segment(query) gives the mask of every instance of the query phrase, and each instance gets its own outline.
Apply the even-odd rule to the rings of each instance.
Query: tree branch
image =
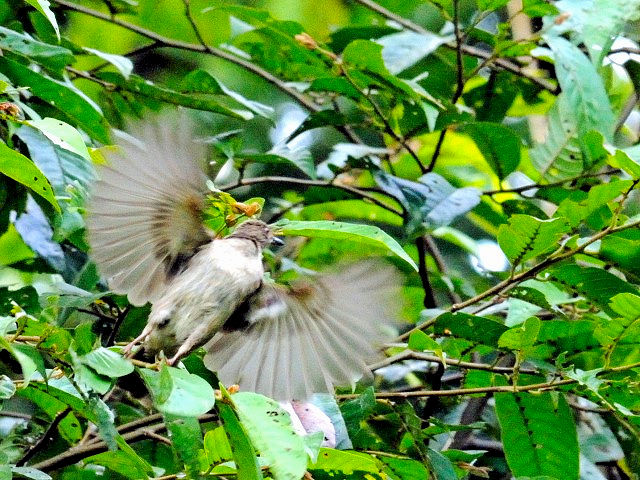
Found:
[[[538,86],[555,94],[559,92],[558,86],[551,82],[545,79],[537,77],[529,73],[522,67],[508,60],[499,58],[489,67],[505,70],[530,81]],[[426,34],[430,33],[429,31],[417,24],[394,13],[371,0],[354,0],[358,3],[390,20],[394,21],[409,30],[419,33]],[[460,49],[464,54],[486,60],[492,56],[492,53],[473,46],[465,45],[461,45]],[[458,48],[456,43],[447,43],[443,45],[453,50]]]
[[[266,70],[248,61],[219,48],[204,44],[195,44],[163,36],[153,31],[102,12],[65,0],[51,0],[55,3],[66,8],[119,26],[154,41],[157,47],[167,47],[208,54],[230,62],[262,78],[286,94],[308,110],[314,112],[322,110],[319,106],[303,94]],[[341,126],[335,126],[337,130],[352,141],[358,143],[357,138],[352,138],[349,131]]]
[[[291,177],[268,176],[260,177],[245,178],[240,180],[234,184],[221,187],[221,190],[226,191],[235,189],[240,187],[264,183],[286,183],[295,185],[324,187],[331,188],[337,188],[353,194],[361,198],[369,201],[386,210],[401,216],[403,215],[403,211],[393,207],[381,201],[376,197],[358,188],[336,182],[335,180],[327,181],[320,180],[302,179]],[[379,192],[395,200],[397,199],[385,192]]]

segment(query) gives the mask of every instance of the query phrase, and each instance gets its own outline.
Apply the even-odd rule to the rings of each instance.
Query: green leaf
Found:
[[[214,406],[214,392],[208,382],[198,376],[181,369],[165,366],[170,376],[172,383],[172,388],[169,395],[166,394],[167,384],[163,383],[161,373],[152,370],[139,368],[137,370],[152,394],[155,407],[161,412],[166,414],[184,417],[197,417],[209,411]]]
[[[133,62],[129,58],[119,55],[107,53],[102,51],[86,47],[82,49],[104,60],[114,66],[122,75],[126,79],[128,79],[132,72],[134,67]]]
[[[242,158],[253,162],[267,164],[289,164],[294,166],[311,178],[316,179],[316,174],[315,167],[313,158],[310,152],[304,149],[293,149],[285,144],[278,144],[266,153],[253,154],[243,153],[239,155]]]
[[[640,19],[640,0],[608,0],[604,2],[596,0],[562,0],[555,3],[556,8],[563,12],[571,13],[566,23],[556,27],[560,32],[569,29],[583,39],[593,63],[596,67],[600,67],[604,58],[610,50],[615,38],[624,28],[626,23]]]
[[[11,379],[7,375],[2,375],[0,378],[0,400],[4,400],[8,399],[12,397],[16,391],[15,385]]]
[[[383,46],[381,53],[384,64],[390,73],[397,74],[411,67],[428,55],[436,50],[440,46],[454,39],[453,35],[445,36],[441,36],[431,32],[418,33],[408,30],[384,36],[376,40],[377,43]]]
[[[411,333],[408,343],[408,348],[415,351],[439,351],[443,348],[438,343],[421,330],[416,331]]]
[[[372,414],[376,404],[376,401],[374,391],[372,387],[368,387],[364,392],[355,399],[342,403],[340,407],[350,438],[356,437],[362,428],[362,424],[366,418]]]
[[[33,162],[23,155],[10,148],[4,143],[0,141],[0,173],[1,173],[24,185],[39,195],[46,200],[59,212],[60,208],[54,195],[53,190],[46,177]]]
[[[207,431],[204,437],[204,450],[207,461],[207,465],[214,465],[226,461],[231,460],[233,456],[233,452],[226,435],[223,427],[218,427],[211,430]]]
[[[577,480],[579,476],[579,449],[576,428],[569,406],[562,394],[542,393],[537,395],[525,394],[501,393],[495,395],[496,411],[500,425],[503,445],[507,462],[515,477],[547,475],[565,480]]]
[[[12,80],[15,85],[28,86],[33,94],[61,111],[94,138],[103,143],[109,143],[109,127],[99,108],[76,90],[73,85],[49,78],[7,58],[0,57],[0,70]]]
[[[400,202],[410,214],[410,219],[406,228],[410,236],[415,236],[448,225],[458,217],[472,210],[480,201],[480,191],[473,187],[455,188],[440,175],[432,172],[420,177],[418,182],[414,182],[390,175],[378,170],[374,175],[376,181],[384,191],[390,194]]]
[[[230,444],[234,446],[233,450],[233,458],[237,466],[238,480],[261,480],[263,477],[254,449],[243,426],[238,419],[232,407],[232,402],[231,398],[222,385],[223,401],[217,402],[217,408],[225,431],[229,439]]]
[[[637,288],[631,284],[621,279],[617,276],[603,269],[592,267],[583,268],[578,265],[565,265],[549,270],[549,279],[559,282],[565,287],[581,295],[590,300],[606,312],[611,314],[613,313],[609,305],[612,298],[619,293],[638,293]]]
[[[349,438],[345,420],[333,394],[325,393],[327,394],[314,394],[311,398],[311,403],[320,409],[324,414],[328,416],[335,430],[336,442],[335,448],[342,450],[354,448]]]
[[[66,48],[41,42],[25,34],[21,33],[0,26],[0,48],[28,58],[46,67],[55,72],[60,72],[67,65],[72,64],[75,60],[72,52]]]
[[[500,124],[488,122],[475,122],[463,124],[457,130],[458,132],[469,135],[474,141],[488,163],[501,180],[503,179],[517,168],[520,162],[520,156],[521,142],[517,135],[511,129]]]
[[[456,338],[461,338],[489,346],[497,346],[500,337],[507,330],[506,326],[494,320],[487,318],[459,312],[457,313],[444,313],[437,318],[434,327],[434,332],[439,335],[445,334],[450,335]]]
[[[145,479],[149,478],[145,469],[140,466],[137,462],[132,461],[131,457],[128,453],[121,450],[100,453],[83,459],[84,464],[90,464],[101,465],[132,480]]]
[[[503,348],[507,348],[513,350],[524,350],[534,345],[538,337],[541,326],[541,322],[539,318],[535,317],[530,317],[521,325],[508,330],[502,334],[499,340],[498,345]]]
[[[636,148],[639,146],[635,146],[622,150],[617,150],[614,156],[608,158],[608,164],[613,167],[622,169],[633,178],[636,179],[640,178],[640,148]]]
[[[187,474],[189,478],[197,478],[200,469],[198,451],[202,448],[203,438],[200,424],[197,418],[193,417],[174,417],[170,415],[165,415],[165,423],[170,434],[171,441],[174,448],[185,465]]]
[[[103,347],[101,347],[88,353],[80,358],[81,362],[95,370],[98,374],[106,376],[110,378],[115,378],[127,375],[134,371],[133,365],[119,354]]]
[[[429,473],[426,467],[420,462],[416,460],[408,458],[399,458],[383,457],[382,459],[396,476],[401,480],[421,480],[429,477]]]
[[[84,157],[86,146],[82,149],[69,131],[62,137],[72,141],[73,145],[64,140],[64,146],[51,139],[56,135],[51,132],[49,138],[35,128],[24,126],[17,131],[17,136],[25,143],[34,162],[46,175],[50,182],[56,195],[62,197],[69,197],[68,187],[77,184],[84,189],[88,189],[93,181],[95,174],[91,160]],[[67,130],[63,125],[60,130]],[[53,129],[59,133],[63,132]]]
[[[553,216],[566,220],[572,228],[576,228],[582,221],[587,220],[587,224],[595,229],[602,229],[608,221],[612,214],[608,206],[608,203],[619,197],[624,192],[628,191],[633,185],[633,181],[629,180],[613,180],[608,183],[592,186],[585,198],[577,201],[571,196],[563,200],[559,205]],[[576,197],[584,194],[581,192],[576,192]]]
[[[458,477],[451,461],[441,453],[429,448],[427,451],[430,466],[436,480],[457,480]]]
[[[274,115],[274,109],[271,107],[256,101],[250,100],[225,86],[224,84],[204,70],[195,70],[184,77],[181,84],[181,89],[183,93],[200,93],[207,94],[226,95],[234,100],[257,115],[267,118],[272,119]]]
[[[24,0],[31,5],[46,18],[53,28],[59,41],[60,39],[60,34],[58,25],[55,16],[50,8],[50,2],[47,0]]]
[[[613,314],[611,320],[601,322],[594,335],[606,349],[605,358],[605,367],[622,365],[636,361],[640,339],[640,295],[629,293],[620,293],[611,298],[610,308],[617,317]]]
[[[499,244],[514,268],[521,263],[558,248],[559,239],[568,231],[568,225],[564,219],[541,220],[527,215],[516,214],[509,217],[509,225],[500,225],[497,238]]]
[[[350,476],[359,471],[362,476],[358,476],[355,478],[377,478],[364,475],[368,473],[381,475],[381,478],[385,478],[382,473],[375,458],[367,454],[353,451],[343,451],[325,448],[321,448],[317,461],[308,468],[312,473],[315,471],[322,471],[327,472],[329,478],[351,478]]]
[[[492,11],[501,8],[505,6],[509,3],[509,0],[477,0],[478,8],[481,10]]]
[[[23,352],[22,349],[16,348],[3,338],[5,337],[0,337],[0,348],[8,350],[20,365],[23,377],[23,389],[27,386],[31,377],[37,372],[37,365],[31,355],[40,355],[37,350],[36,350],[31,347],[30,354]]]
[[[339,126],[357,122],[355,118],[350,120],[346,115],[331,109],[327,109],[325,110],[311,112],[303,122],[286,140],[290,141],[299,135],[309,130],[329,126]],[[361,121],[363,117],[359,117]]]
[[[566,94],[562,93],[557,98],[547,115],[548,131],[545,141],[536,144],[529,152],[532,163],[543,179],[547,180],[554,179],[562,179],[574,177],[582,173],[583,169],[582,153],[577,138],[577,124],[576,113],[569,104]]]
[[[266,460],[275,480],[298,480],[303,476],[307,465],[307,456],[304,439],[295,433],[289,415],[279,405],[276,401],[255,393],[247,392],[239,392],[232,397],[237,414],[254,446]]]
[[[6,232],[0,236],[0,265],[10,265],[25,260],[35,258],[35,254],[25,243],[13,224],[10,224]]]
[[[129,92],[173,105],[179,105],[198,110],[208,111],[243,120],[249,120],[253,118],[253,114],[245,110],[239,110],[228,108],[216,100],[208,97],[207,98],[184,94],[163,86],[155,84],[137,75],[133,74],[127,79],[118,73],[112,72],[102,72],[98,74],[99,78]]]
[[[52,478],[51,476],[45,473],[40,470],[30,467],[21,467],[11,466],[12,473],[35,480],[51,480]]]
[[[594,66],[580,49],[562,37],[546,36],[546,40],[554,54],[556,75],[570,109],[575,113],[577,132],[581,136],[592,130],[600,132],[607,140],[611,141],[616,121],[602,80]]]
[[[339,222],[325,221],[295,221],[281,220],[274,224],[277,234],[297,236],[304,236],[312,238],[326,238],[338,240],[347,240],[369,245],[382,247],[387,249],[404,260],[417,271],[417,266],[411,258],[394,239],[379,228],[374,226]]]

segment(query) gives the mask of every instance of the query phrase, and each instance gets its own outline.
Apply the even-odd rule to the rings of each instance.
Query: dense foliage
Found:
[[[640,181],[638,24],[639,0],[483,0],[270,2],[263,11],[244,4],[203,0],[91,0],[15,0],[0,5],[0,478],[64,479],[209,477],[251,479],[345,478],[416,479],[513,478],[569,480],[640,477],[640,212],[637,186]],[[403,325],[376,367],[376,383],[314,397],[313,402],[333,420],[338,449],[320,448],[318,435],[293,436],[290,419],[276,402],[251,392],[228,393],[204,367],[198,351],[177,367],[126,360],[118,352],[144,326],[149,308],[129,306],[126,297],[110,294],[91,259],[82,217],[95,172],[127,121],[178,108],[189,110],[210,146],[211,177],[217,190],[210,197],[207,224],[221,233],[241,215],[254,214],[279,226],[288,246],[264,255],[272,276],[284,282],[305,269],[320,270],[365,256],[384,255],[405,275]]]

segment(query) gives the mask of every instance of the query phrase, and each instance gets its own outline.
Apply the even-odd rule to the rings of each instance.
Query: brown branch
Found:
[[[448,312],[456,312],[474,304],[490,296],[503,294],[523,281],[535,277],[538,273],[555,264],[571,257],[583,251],[590,245],[604,237],[610,234],[633,228],[640,226],[640,220],[617,226],[611,225],[603,230],[595,234],[581,245],[562,253],[558,253],[541,261],[530,269],[511,276],[479,294],[462,302],[453,305],[446,310]],[[435,322],[435,318],[416,326],[398,337],[395,341],[405,341],[414,331],[423,330],[432,326]]]
[[[530,81],[538,86],[555,94],[559,92],[558,86],[551,82],[545,79],[537,77],[527,72],[526,69],[506,59],[496,59],[489,67],[505,70]],[[424,34],[429,34],[430,32],[421,26],[392,12],[371,0],[355,0],[356,2],[377,13],[399,24],[405,28],[414,32]],[[487,59],[491,57],[492,53],[473,46],[465,45],[460,45],[461,52],[467,55],[482,59]],[[448,48],[454,50],[458,48],[455,42],[443,44]]]
[[[163,36],[154,31],[120,19],[116,17],[75,3],[67,0],[52,0],[53,2],[70,10],[96,18],[121,27],[154,41],[157,47],[165,47],[197,52],[208,54],[232,63],[260,77],[292,98],[306,109],[313,112],[320,111],[321,107],[316,104],[306,96],[263,68],[224,50],[216,47],[204,44],[195,44]],[[349,131],[341,126],[335,126],[338,131],[355,143],[359,143],[356,138],[352,138]],[[85,78],[94,81],[90,76]]]
[[[513,367],[504,367],[481,363],[463,361],[459,359],[449,358],[442,358],[438,356],[421,352],[417,352],[409,350],[406,350],[387,358],[369,366],[372,371],[404,360],[409,359],[414,359],[427,361],[453,367],[457,367],[463,369],[488,371],[501,374],[511,374],[515,371]],[[540,373],[535,369],[522,368],[518,370],[519,373],[535,375]]]
[[[465,388],[446,390],[423,390],[400,392],[380,392],[375,394],[376,398],[384,399],[387,398],[409,398],[439,396],[459,396],[475,394],[492,393],[517,393],[533,391],[544,391],[563,386],[577,384],[577,380],[569,378],[570,379],[554,380],[547,382],[525,385],[492,386],[471,388]],[[626,371],[640,367],[640,362],[629,364],[602,370],[596,374],[599,376]],[[342,394],[335,397],[339,399],[350,399],[357,398],[360,394]]]
[[[541,184],[537,183],[529,185],[514,188],[506,189],[489,190],[481,193],[486,196],[492,196],[504,193],[521,193],[530,190],[537,189],[550,188],[563,185],[567,183],[571,183],[583,179],[593,178],[605,175],[608,175],[620,173],[620,170],[616,169],[612,169],[601,172],[584,174],[558,181],[545,184]]]
[[[68,407],[58,413],[48,427],[44,433],[33,446],[17,461],[16,466],[20,467],[23,466],[47,444],[51,440],[50,436],[58,426],[67,416],[72,411],[71,407]]]
[[[424,236],[419,236],[415,241],[416,247],[418,251],[418,262],[419,274],[421,281],[424,294],[423,304],[425,308],[430,309],[437,308],[437,305],[434,292],[430,282],[428,270],[426,264],[426,244]]]
[[[72,448],[53,457],[35,464],[31,467],[47,472],[53,471],[66,466],[71,465],[89,456],[109,450],[106,443],[101,440],[99,441]],[[150,426],[146,425],[130,432],[122,434],[122,438],[129,443],[135,442],[150,438],[164,442],[166,439],[157,433],[166,430],[166,425],[163,423]],[[208,422],[218,417],[212,414],[200,416],[198,420],[202,423]]]
[[[388,211],[403,216],[403,211],[386,204],[374,196],[361,189],[340,183],[333,180],[329,181],[305,179],[301,179],[292,177],[268,176],[261,177],[243,178],[234,184],[221,187],[220,189],[224,191],[232,190],[240,187],[264,183],[285,183],[304,186],[314,186],[332,188],[337,188],[353,194],[374,204]],[[395,200],[397,199],[385,192],[379,192]]]

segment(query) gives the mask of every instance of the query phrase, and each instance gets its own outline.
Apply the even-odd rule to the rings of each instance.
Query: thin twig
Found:
[[[437,305],[434,292],[430,282],[428,270],[426,264],[426,244],[424,236],[419,236],[415,241],[416,247],[418,251],[418,262],[419,274],[421,281],[424,294],[423,304],[425,308],[430,309],[437,308]]]
[[[559,90],[557,85],[543,78],[537,77],[529,73],[522,67],[508,60],[502,59],[497,59],[489,67],[505,70],[530,81],[541,88],[556,94]],[[356,2],[377,13],[397,23],[407,29],[422,34],[431,34],[429,31],[417,24],[394,13],[371,0],[355,0]],[[483,59],[486,59],[492,56],[492,53],[474,46],[466,45],[461,45],[460,48],[463,54]],[[454,50],[458,48],[455,42],[443,44],[448,48]]]
[[[32,447],[16,462],[16,466],[20,467],[23,466],[47,444],[51,441],[50,437],[58,426],[72,411],[71,407],[68,407],[57,414],[44,433]]]
[[[448,278],[448,269],[445,260],[432,236],[430,235],[425,235],[425,244],[426,248],[429,253],[433,258],[442,276]],[[461,300],[460,296],[454,290],[447,288],[447,294],[453,303],[459,303]]]
[[[241,58],[229,52],[214,46],[190,43],[160,35],[156,32],[123,20],[111,15],[65,0],[52,0],[53,2],[66,8],[119,26],[154,41],[157,47],[166,47],[209,54],[230,62],[262,78],[286,94],[308,110],[314,112],[322,109],[306,96],[274,75],[250,61]],[[347,138],[355,143],[359,143],[357,138],[352,138],[350,132],[341,126],[334,127]],[[84,78],[94,81],[90,75]]]
[[[579,180],[620,173],[620,170],[616,169],[612,169],[601,172],[584,174],[554,182],[543,184],[536,183],[534,184],[518,187],[506,189],[489,190],[481,193],[486,196],[492,196],[504,193],[521,193],[530,190],[537,189],[550,188],[563,185],[569,183],[575,182]]]
[[[462,302],[453,305],[445,311],[452,312],[459,311],[480,301],[490,296],[503,294],[523,281],[534,277],[539,273],[549,267],[557,263],[567,259],[583,251],[590,245],[610,234],[615,233],[640,226],[640,220],[617,226],[610,226],[597,233],[580,245],[563,253],[559,253],[543,260],[529,269],[509,277],[490,288],[479,294]],[[423,330],[430,327],[435,323],[435,318],[418,325],[410,330],[399,336],[395,341],[405,341],[414,331]]]
[[[261,177],[243,178],[234,184],[221,187],[220,189],[224,191],[232,190],[240,187],[264,183],[286,183],[295,185],[324,187],[331,188],[337,188],[346,191],[369,201],[386,210],[401,216],[403,215],[403,211],[389,205],[381,201],[376,197],[358,188],[340,183],[334,180],[329,181],[293,178],[294,177],[268,176]],[[380,193],[396,200],[393,196],[385,192],[380,191]]]
[[[503,374],[511,374],[515,370],[511,367],[503,367],[482,363],[462,361],[463,360],[452,358],[442,358],[438,356],[421,352],[417,352],[409,350],[404,351],[368,366],[372,371],[407,359],[411,359],[422,360],[446,365],[463,369],[488,371]],[[538,370],[534,369],[521,368],[518,372],[526,374],[539,374]]]
[[[109,336],[106,343],[106,348],[114,345],[116,337],[120,327],[125,319],[130,310],[131,306],[127,305],[122,311],[120,311],[115,321]]]

